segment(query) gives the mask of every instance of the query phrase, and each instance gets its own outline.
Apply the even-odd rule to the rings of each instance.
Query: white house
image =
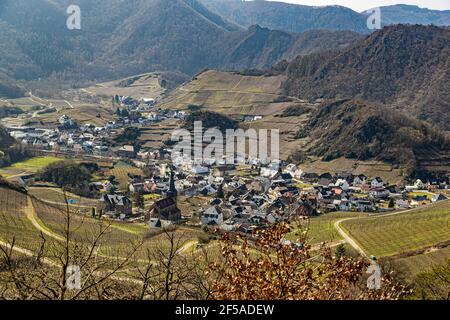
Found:
[[[385,185],[384,184],[383,180],[379,177],[376,178],[371,181],[371,188],[381,188]]]
[[[268,167],[262,167],[261,170],[261,175],[262,177],[273,178],[278,172],[278,170]]]
[[[347,191],[349,190],[350,186],[348,182],[344,179],[338,179],[334,185],[336,187],[340,187],[342,190]]]
[[[263,116],[257,115],[248,115],[244,116],[244,122],[251,122],[260,120],[264,117]]]
[[[432,197],[432,202],[435,202],[447,200],[448,198],[442,194],[437,194]]]
[[[425,188],[425,186],[423,182],[419,179],[417,179],[414,184],[415,185],[409,185],[405,186],[405,190],[408,192],[410,192],[418,190],[424,190]]]
[[[290,164],[288,165],[287,165],[285,170],[284,171],[289,173],[295,178],[300,179],[303,173],[303,170],[302,170],[294,164]]]
[[[417,179],[414,185],[417,189],[417,190],[421,190],[425,189],[425,186],[423,182],[419,179]]]
[[[359,175],[355,177],[353,181],[353,186],[358,187],[363,185],[367,183],[367,177],[363,175]]]
[[[218,207],[212,206],[205,210],[201,216],[201,220],[202,224],[207,225],[221,225],[223,222],[223,214],[222,210]]]
[[[62,115],[58,120],[58,121],[61,125],[65,125],[72,126],[74,123],[72,119],[68,116],[66,115]]]
[[[398,209],[409,209],[410,207],[409,202],[406,200],[398,199],[397,201],[396,199],[396,204]]]
[[[369,201],[361,200],[360,200],[356,202],[356,206],[358,210],[359,211],[363,212],[370,211],[374,211],[375,209],[374,205]]]

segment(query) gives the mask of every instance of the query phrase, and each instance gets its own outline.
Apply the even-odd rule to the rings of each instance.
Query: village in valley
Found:
[[[289,1],[199,0],[89,1],[37,0],[31,1],[0,0],[0,300],[117,300],[166,301],[157,309],[171,317],[231,315],[281,315],[277,301],[346,300],[450,300],[450,94],[450,10],[441,4],[365,4],[348,1],[346,5],[326,1],[320,6]]]
[[[127,96],[113,95],[112,102],[116,118],[101,125],[81,123],[66,114],[60,115],[54,125],[42,128],[22,126],[8,127],[11,136],[29,147],[36,155],[66,158],[95,163],[93,178],[89,183],[89,189],[95,198],[91,200],[92,209],[84,211],[99,218],[146,224],[151,229],[186,225],[199,228],[211,233],[232,232],[249,235],[282,221],[289,221],[300,216],[314,217],[333,212],[363,212],[375,215],[400,210],[406,210],[446,200],[450,187],[448,177],[436,178],[424,181],[418,179],[403,185],[392,184],[379,177],[342,171],[321,173],[303,170],[302,165],[282,161],[276,165],[255,159],[249,163],[237,165],[220,162],[174,164],[171,159],[170,130],[165,137],[159,134],[160,141],[151,148],[138,141],[139,135],[135,133],[142,128],[159,127],[168,122],[178,125],[188,116],[186,111],[158,108],[158,98],[134,98]],[[38,172],[30,174],[25,173],[12,176],[10,180],[25,186],[36,188],[41,185]],[[240,121],[249,122],[260,120],[262,116],[252,117],[245,115]],[[78,202],[75,196],[70,203],[75,206]],[[114,174],[120,171],[120,177]]]
[[[108,229],[101,255],[125,258],[127,250],[134,250],[135,242],[142,246],[135,254],[138,263],[172,248],[178,258],[195,257],[203,253],[214,261],[222,261],[224,243],[229,239],[234,247],[250,245],[250,250],[257,249],[261,235],[287,225],[280,242],[288,247],[322,252],[334,260],[340,257],[358,258],[370,264],[397,265],[411,282],[422,272],[424,263],[428,269],[445,262],[449,253],[448,227],[450,184],[449,172],[432,162],[425,163],[437,171],[432,174],[412,175],[407,167],[372,159],[366,160],[345,158],[327,159],[306,152],[314,140],[301,134],[315,109],[320,108],[321,100],[310,102],[282,95],[275,80],[262,76],[247,76],[216,71],[206,71],[172,90],[162,89],[160,75],[148,74],[83,88],[64,91],[57,97],[45,99],[30,93],[30,97],[7,100],[8,104],[22,112],[2,118],[3,133],[13,144],[7,157],[0,155],[0,226],[5,240],[18,239],[18,250],[36,250],[43,234],[52,241],[60,242],[67,220],[74,220],[73,235],[88,243],[96,231]],[[227,95],[230,90],[234,96],[231,100]]]

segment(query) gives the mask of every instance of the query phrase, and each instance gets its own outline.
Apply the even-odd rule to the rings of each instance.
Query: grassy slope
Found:
[[[39,234],[28,219],[26,217],[23,211],[27,204],[27,195],[3,188],[0,188],[0,241],[7,242],[11,242],[14,238],[16,245],[26,249],[35,250],[39,248],[40,239]]]
[[[441,265],[449,261],[450,257],[450,245],[448,247],[434,251],[434,250],[418,255],[413,256],[405,258],[396,259],[395,262],[405,268],[408,273],[412,276],[429,270],[438,265]]]
[[[60,158],[49,156],[45,157],[37,157],[26,160],[21,162],[15,163],[8,167],[0,169],[0,174],[7,177],[13,175],[22,173],[27,174],[31,174],[36,173],[50,164],[63,160]]]
[[[334,227],[334,223],[338,220],[343,218],[360,217],[366,215],[361,213],[345,212],[335,212],[311,218],[310,221],[308,233],[310,243],[314,245],[319,243],[326,242],[330,242],[342,239]],[[289,240],[295,241],[298,236],[296,235],[300,230],[294,230],[285,237]]]
[[[17,246],[34,251],[38,249],[41,242],[40,231],[31,223],[26,214],[30,210],[27,206],[27,195],[8,189],[0,188],[0,241],[10,241],[14,238]],[[168,248],[169,242],[164,234],[147,237],[148,227],[143,224],[132,224],[116,222],[112,222],[101,242],[100,253],[107,256],[125,256],[131,249],[133,244],[143,241],[142,245],[136,253],[136,258],[145,258],[147,248],[152,251],[158,248]],[[32,202],[34,210],[35,219],[41,227],[60,238],[64,233],[64,226],[66,222],[66,212],[55,206],[47,204],[33,198]],[[88,244],[93,240],[93,236],[99,232],[100,226],[107,226],[109,222],[96,220],[86,216],[71,214],[71,220],[72,224],[71,231],[72,238],[83,243]],[[199,236],[203,234],[201,230],[182,228],[175,230],[175,235],[181,244],[198,240]],[[47,234],[43,237],[48,241],[54,242],[59,240]]]
[[[429,207],[393,216],[381,217],[370,217],[349,221],[343,222],[342,225],[345,229],[364,249],[368,254],[380,257],[393,255],[415,250],[445,241],[450,240],[450,201],[444,201]]]

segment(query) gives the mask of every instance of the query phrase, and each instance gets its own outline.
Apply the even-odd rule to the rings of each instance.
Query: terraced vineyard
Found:
[[[375,216],[347,221],[343,222],[341,225],[351,237],[355,239],[369,255],[374,255],[378,257],[389,256],[415,250],[449,240],[450,240],[450,201],[444,201],[429,207],[407,212],[401,214],[382,217],[383,216]]]
[[[192,81],[177,90],[162,102],[161,107],[172,109],[184,109],[189,104],[201,105],[214,111],[230,115],[235,114],[248,113],[255,107],[259,108],[256,113],[268,114],[275,111],[271,104],[281,93],[281,84],[283,80],[283,76],[269,77],[244,76],[232,73],[210,70],[200,74]],[[264,111],[269,108],[271,111]]]
[[[70,215],[71,225],[71,236],[73,240],[89,244],[100,231],[103,228],[108,228],[101,240],[101,252],[112,256],[119,255],[125,255],[130,249],[132,244],[140,242],[143,239],[146,229],[140,225],[127,225],[113,222],[111,223],[101,220],[96,220],[87,216],[72,214]],[[33,205],[36,213],[43,227],[49,230],[58,236],[63,236],[65,231],[65,226],[67,222],[67,213],[63,210],[55,206],[47,204],[33,198]]]
[[[141,129],[141,134],[138,141],[142,142],[144,148],[148,148],[156,150],[160,148],[164,142],[170,139],[173,132],[180,126],[180,122],[175,119],[167,119],[158,123],[150,125],[152,126],[145,127]]]
[[[309,240],[311,245],[318,244],[324,242],[331,242],[339,240],[342,240],[342,238],[339,234],[334,227],[334,223],[339,220],[344,218],[361,217],[366,215],[361,213],[343,212],[335,212],[311,218],[310,221],[308,234]],[[294,241],[298,238],[297,232],[298,234],[299,230],[294,230],[294,231],[290,233],[285,237],[289,240]]]
[[[105,256],[114,257],[125,257],[131,250],[133,245],[140,244],[140,248],[135,254],[135,259],[144,259],[146,256],[147,249],[152,250],[160,249],[164,250],[169,248],[170,243],[164,234],[159,234],[149,238],[145,236],[148,231],[148,227],[142,224],[129,224],[117,222],[109,222],[101,220],[96,220],[88,217],[71,214],[71,236],[73,240],[89,244],[102,227],[108,227],[106,232],[101,241],[101,246],[100,253]],[[34,200],[33,205],[40,220],[43,227],[50,230],[60,236],[64,235],[65,225],[67,221],[67,214],[62,210],[54,206],[43,203],[38,200]],[[203,232],[200,230],[181,228],[175,231],[177,239],[183,244],[190,241],[196,240]]]
[[[67,214],[63,208],[43,202],[33,197],[28,199],[27,195],[10,189],[0,188],[0,241],[7,242],[15,238],[17,247],[30,250],[36,252],[39,248],[42,240],[41,230],[48,244],[61,242],[65,233],[65,228],[67,221]],[[71,223],[71,240],[81,244],[91,244],[94,238],[102,228],[108,227],[100,242],[98,253],[104,257],[121,258],[129,254],[135,244],[140,244],[139,250],[134,255],[134,259],[146,259],[147,250],[151,252],[157,249],[169,249],[170,242],[164,234],[159,234],[148,236],[148,227],[144,224],[133,224],[93,219],[88,216],[84,216],[70,213]],[[194,246],[200,236],[204,234],[201,230],[180,227],[174,231],[176,240],[183,246]],[[26,214],[34,216],[35,225],[34,225]],[[28,200],[31,199],[32,208],[29,205]]]
[[[64,204],[66,200],[64,196],[62,189],[57,188],[36,187],[32,188],[29,188],[29,193],[34,196],[43,201]],[[96,207],[99,203],[98,200],[81,197],[77,195],[66,192],[67,200],[73,200],[76,206]]]
[[[25,249],[34,250],[38,249],[41,241],[40,235],[31,223],[26,217],[24,211],[27,205],[27,195],[8,189],[0,188],[0,241],[6,242],[10,242],[14,239],[17,245]]]

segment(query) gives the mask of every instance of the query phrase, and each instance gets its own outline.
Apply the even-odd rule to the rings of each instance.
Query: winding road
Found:
[[[341,223],[352,220],[361,219],[360,217],[354,217],[350,218],[344,218],[339,220],[334,223],[334,227],[343,238],[344,238],[345,242],[349,244],[353,248],[362,256],[368,260],[373,264],[376,264],[374,260],[370,258],[369,254],[348,234],[345,231],[341,226]],[[383,214],[369,214],[369,217],[382,218],[406,213],[424,209],[424,208],[434,205],[432,204],[407,210],[396,211],[391,213]]]

